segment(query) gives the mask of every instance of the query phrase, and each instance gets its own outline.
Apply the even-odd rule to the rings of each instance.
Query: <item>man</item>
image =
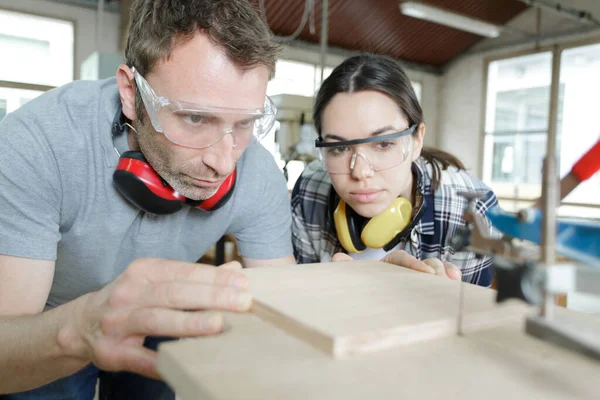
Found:
[[[224,321],[219,314],[205,310],[247,311],[252,300],[244,276],[234,270],[240,266],[234,262],[218,268],[194,264],[224,233],[234,233],[246,267],[294,264],[290,235],[290,210],[285,181],[268,151],[255,143],[267,132],[274,116],[266,95],[267,80],[273,75],[278,50],[261,18],[246,0],[135,0],[126,53],[126,64],[119,67],[116,78],[97,82],[75,82],[45,94],[5,117],[0,126],[0,306],[0,393],[14,393],[6,399],[91,399],[99,376],[101,398],[145,399],[174,398],[173,393],[157,378],[155,349],[161,337],[182,337],[218,334]]]

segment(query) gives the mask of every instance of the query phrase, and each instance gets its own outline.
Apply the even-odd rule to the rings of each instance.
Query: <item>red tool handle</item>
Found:
[[[600,139],[593,147],[576,162],[571,171],[572,174],[581,182],[586,180],[595,174],[600,168]]]

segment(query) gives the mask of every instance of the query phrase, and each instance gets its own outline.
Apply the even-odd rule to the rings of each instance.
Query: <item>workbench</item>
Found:
[[[245,314],[226,314],[227,329],[219,335],[161,344],[158,353],[159,372],[182,400],[205,399],[341,399],[499,399],[600,399],[600,363],[596,361],[528,335],[524,331],[525,316],[536,311],[522,302],[511,301],[497,305],[493,290],[420,273],[378,262],[344,262],[246,270],[255,299],[253,312]],[[600,332],[600,318],[560,308],[556,316],[592,326]],[[460,284],[464,285],[464,313],[459,336],[457,321]]]

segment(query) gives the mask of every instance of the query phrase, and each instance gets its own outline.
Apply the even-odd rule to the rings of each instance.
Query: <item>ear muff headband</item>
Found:
[[[115,174],[121,175],[125,172],[133,175],[142,181],[152,193],[166,200],[180,201],[184,201],[187,199],[175,191],[163,181],[153,168],[146,162],[143,156],[140,152],[129,151],[124,153],[123,153],[116,168]]]

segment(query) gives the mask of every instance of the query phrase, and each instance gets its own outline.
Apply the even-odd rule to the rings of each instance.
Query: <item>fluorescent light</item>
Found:
[[[499,26],[481,21],[467,16],[450,12],[446,10],[430,6],[422,3],[409,1],[407,2],[401,2],[399,5],[401,11],[404,15],[433,22],[486,37],[495,38],[499,36],[501,32],[501,28]]]

